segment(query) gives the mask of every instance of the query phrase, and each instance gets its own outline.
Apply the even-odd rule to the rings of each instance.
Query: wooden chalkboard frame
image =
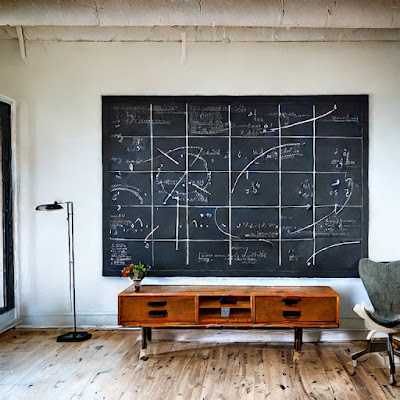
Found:
[[[286,108],[290,111],[292,106],[308,108],[312,105],[317,105],[332,104],[357,105],[360,115],[359,125],[362,133],[359,161],[360,165],[360,175],[358,183],[359,196],[362,200],[362,206],[354,206],[360,214],[360,226],[356,229],[361,232],[357,246],[359,253],[355,258],[355,252],[349,251],[353,246],[340,246],[342,257],[346,257],[344,261],[334,255],[339,266],[326,268],[319,266],[315,268],[284,268],[248,269],[239,265],[232,269],[223,265],[219,268],[192,269],[185,266],[183,257],[179,262],[179,257],[175,260],[176,264],[173,268],[163,268],[159,269],[157,264],[152,266],[150,274],[154,276],[253,276],[282,277],[358,277],[357,262],[359,258],[368,256],[368,113],[368,95],[326,95],[321,96],[102,96],[102,121],[103,143],[102,151],[103,161],[103,276],[120,276],[121,264],[119,268],[110,265],[111,240],[110,235],[110,186],[112,182],[110,178],[110,161],[113,156],[110,144],[110,114],[114,106],[123,104],[131,106],[140,106],[144,104],[173,104],[178,103],[227,106],[231,104],[260,105],[279,105],[280,109]],[[140,260],[141,254],[121,254],[126,263]],[[281,171],[285,178],[288,189],[292,186],[291,176]],[[325,232],[327,236],[325,248],[335,248],[330,243],[329,233]],[[345,265],[347,254],[351,260],[351,265]],[[324,138],[320,138],[319,142],[324,150]],[[313,149],[317,146],[314,138]],[[311,122],[314,126],[318,118]],[[281,244],[282,235],[278,238]],[[293,250],[285,248],[285,252]],[[256,139],[262,137],[266,136],[255,136]],[[243,135],[244,139],[251,137]],[[208,136],[214,139],[218,136]],[[194,139],[197,135],[189,136]],[[333,139],[335,135],[331,136],[326,136]],[[180,134],[179,139],[185,137]],[[251,142],[243,140],[245,144]],[[316,216],[312,221],[316,223]]]

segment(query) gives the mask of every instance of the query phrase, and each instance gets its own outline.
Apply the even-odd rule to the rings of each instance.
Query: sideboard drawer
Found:
[[[266,297],[256,296],[256,323],[283,322],[332,322],[336,321],[337,311],[337,299],[333,297]]]
[[[165,323],[184,322],[190,324],[195,324],[195,301],[194,297],[148,296],[126,296],[119,298],[119,324],[140,324],[144,322],[150,322],[156,324]]]

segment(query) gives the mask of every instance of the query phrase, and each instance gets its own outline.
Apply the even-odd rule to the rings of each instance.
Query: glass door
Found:
[[[1,226],[0,233],[0,241],[1,245],[0,249],[0,332],[14,324],[17,319],[17,311],[15,307],[15,290],[14,267],[14,239],[13,230],[14,226],[13,221],[13,187],[12,130],[11,126],[12,106],[13,102],[5,97],[5,102],[0,95],[0,184],[0,206],[2,211],[0,214],[0,222]]]

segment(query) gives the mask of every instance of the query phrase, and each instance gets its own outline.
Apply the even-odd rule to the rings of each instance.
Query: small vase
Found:
[[[134,285],[135,291],[135,292],[139,292],[140,288],[140,285],[141,279],[132,279]]]

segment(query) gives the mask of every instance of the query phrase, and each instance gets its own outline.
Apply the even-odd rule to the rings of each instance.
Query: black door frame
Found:
[[[2,185],[0,189],[2,191],[3,205],[2,209],[3,217],[3,244],[3,279],[4,301],[5,307],[0,307],[0,316],[15,308],[15,277],[14,238],[14,200],[13,157],[12,122],[12,103],[5,102],[0,97],[0,118],[1,124],[0,135],[1,157]]]

